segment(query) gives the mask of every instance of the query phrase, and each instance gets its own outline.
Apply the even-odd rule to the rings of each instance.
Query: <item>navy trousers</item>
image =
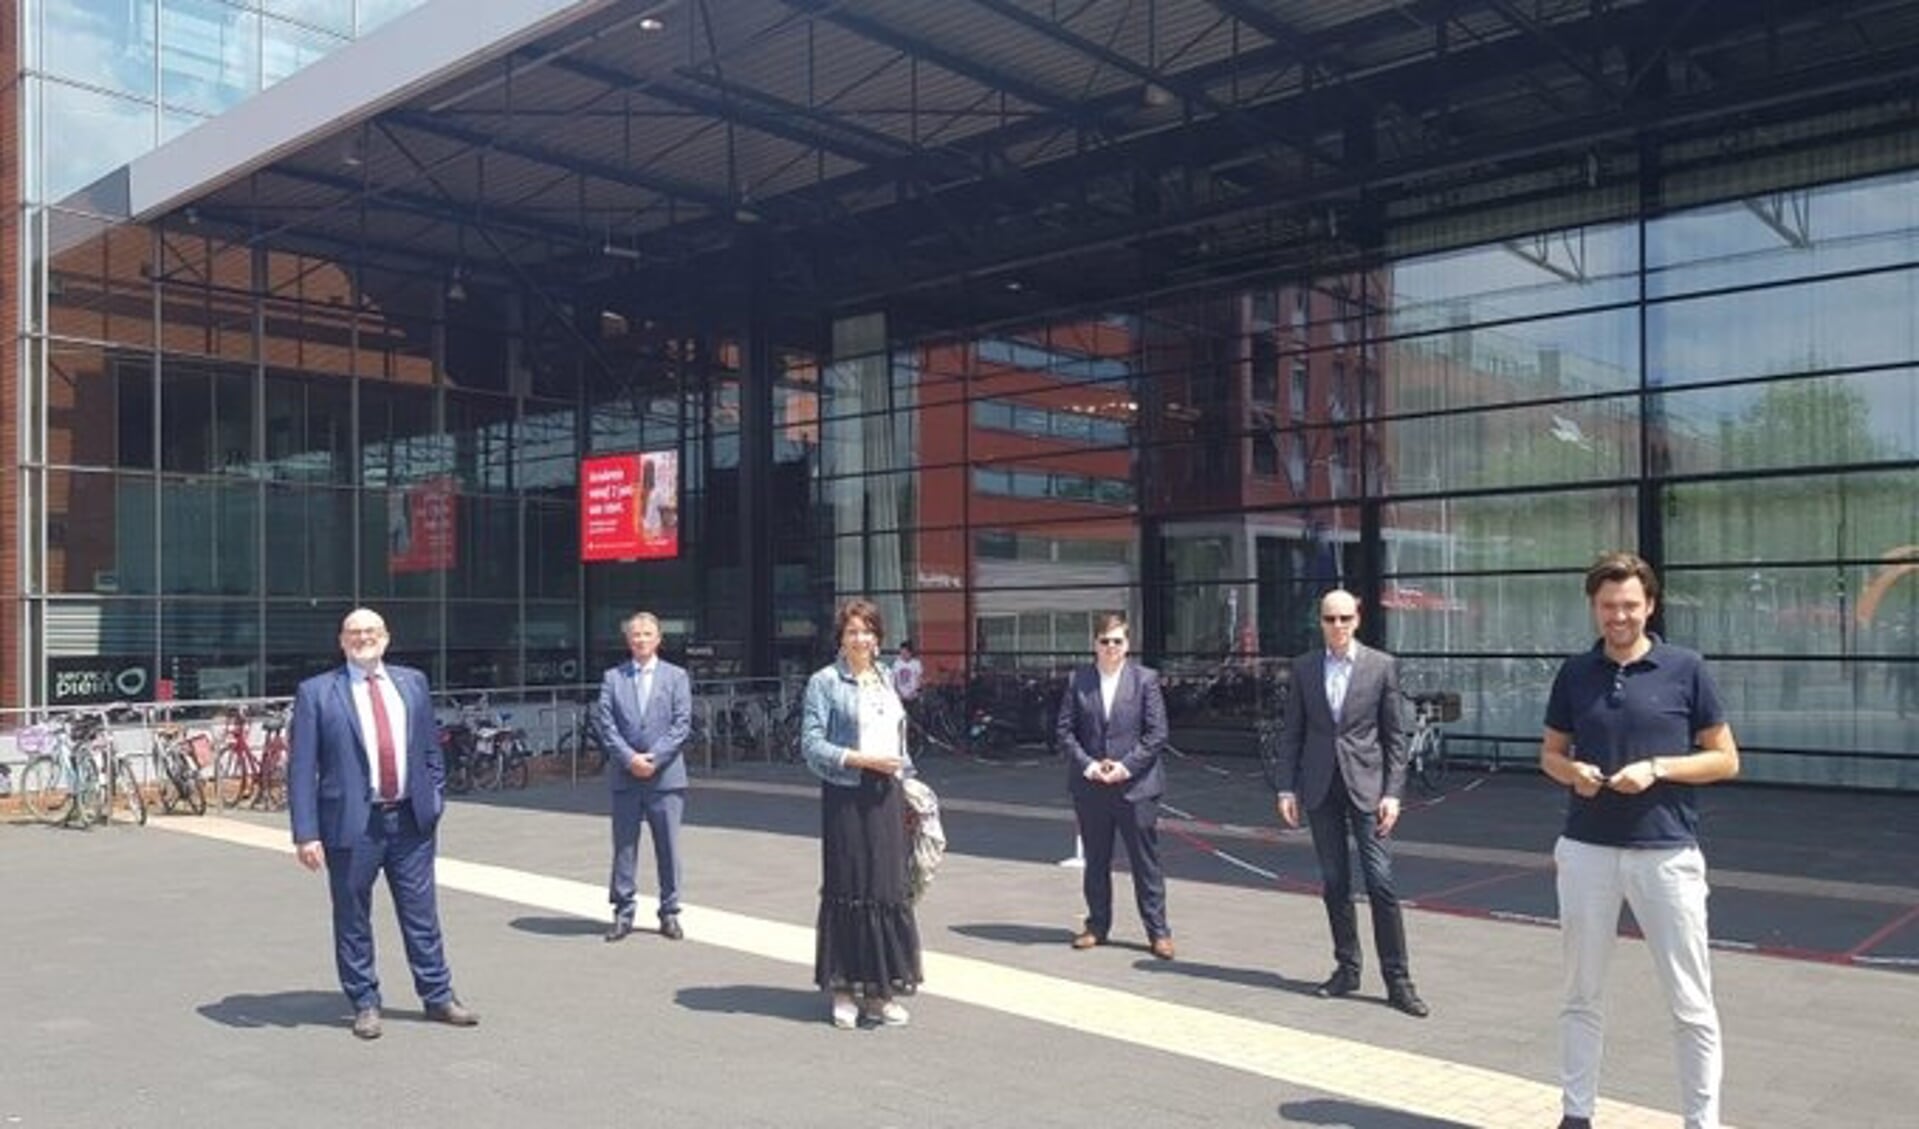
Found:
[[[417,995],[428,1006],[446,1003],[454,998],[437,908],[435,873],[436,840],[419,829],[411,804],[373,808],[365,837],[354,848],[325,847],[337,968],[343,990],[355,1009],[382,1006],[370,913],[375,880],[383,871],[395,909]]]
[[[1104,939],[1112,925],[1112,866],[1116,833],[1127,852],[1138,911],[1150,941],[1170,935],[1166,917],[1164,880],[1158,850],[1157,822],[1159,809],[1158,799],[1127,800],[1120,788],[1108,787],[1093,791],[1075,790],[1074,801],[1084,855],[1083,891],[1087,905],[1086,929]]]

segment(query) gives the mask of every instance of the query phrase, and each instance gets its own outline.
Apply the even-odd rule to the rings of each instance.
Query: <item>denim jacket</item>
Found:
[[[845,787],[858,787],[863,770],[845,766],[846,753],[857,749],[859,724],[858,684],[843,659],[817,671],[810,679],[804,693],[801,732],[801,752],[809,769],[828,784]],[[904,760],[904,775],[910,777],[915,771],[905,746],[905,718],[902,714],[901,754]],[[884,663],[875,663],[876,671],[889,690],[894,687],[893,669]]]

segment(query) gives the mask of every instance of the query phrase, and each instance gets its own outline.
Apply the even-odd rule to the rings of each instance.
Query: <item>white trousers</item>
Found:
[[[1723,1057],[1718,1018],[1712,995],[1707,912],[1708,888],[1704,858],[1697,847],[1633,849],[1593,845],[1561,837],[1556,845],[1557,890],[1565,969],[1564,1001],[1560,1015],[1562,1101],[1564,1114],[1590,1118],[1595,1108],[1604,1038],[1604,985],[1616,936],[1621,901],[1629,905],[1642,933],[1673,1019],[1682,1108],[1687,1129],[1718,1129]]]

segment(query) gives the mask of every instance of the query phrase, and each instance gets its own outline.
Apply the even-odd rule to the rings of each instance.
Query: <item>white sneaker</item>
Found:
[[[907,1025],[910,1021],[910,1014],[906,1008],[897,1002],[889,1000],[880,1005],[872,1014],[881,1025],[892,1027],[899,1027]]]
[[[853,1029],[857,1024],[859,1013],[857,1004],[850,995],[834,995],[831,1014],[831,1022],[837,1029]]]

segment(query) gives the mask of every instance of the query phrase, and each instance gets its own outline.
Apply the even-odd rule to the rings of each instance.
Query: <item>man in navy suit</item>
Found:
[[[1165,780],[1159,758],[1168,734],[1165,705],[1157,673],[1128,660],[1128,627],[1122,612],[1099,614],[1095,628],[1095,664],[1078,669],[1069,679],[1057,718],[1057,740],[1069,763],[1069,783],[1085,856],[1083,889],[1088,911],[1082,931],[1072,939],[1075,950],[1105,944],[1112,922],[1112,879],[1113,836],[1117,833],[1128,854],[1137,906],[1155,957],[1172,960],[1176,950],[1166,917],[1164,880],[1158,853],[1157,820]]]
[[[1393,886],[1389,837],[1398,819],[1409,753],[1394,657],[1358,642],[1358,601],[1351,593],[1335,589],[1319,602],[1323,645],[1294,659],[1277,763],[1273,768],[1278,814],[1289,827],[1298,827],[1301,807],[1305,809],[1321,871],[1322,895],[1333,938],[1337,969],[1315,992],[1324,999],[1348,996],[1360,987],[1361,952],[1350,878],[1349,836],[1356,842],[1389,1004],[1407,1014],[1422,1018],[1430,1013],[1411,980],[1401,909]]]
[[[416,988],[429,1019],[465,1028],[479,1021],[455,996],[445,958],[436,898],[436,828],[443,810],[444,767],[427,680],[420,670],[382,663],[390,638],[381,615],[361,607],[345,617],[339,638],[346,665],[301,682],[293,707],[287,791],[293,838],[299,862],[312,872],[325,865],[328,874],[336,964],[341,985],[355,1011],[353,1034],[367,1040],[382,1033],[380,988],[376,970],[370,911],[375,878],[384,870]]]
[[[606,670],[596,713],[602,742],[610,753],[607,769],[611,798],[613,857],[609,894],[614,918],[604,937],[609,943],[622,940],[633,931],[638,844],[643,824],[651,830],[659,882],[659,933],[672,941],[684,937],[679,920],[681,870],[677,843],[688,781],[682,750],[691,728],[690,680],[685,670],[658,657],[661,635],[659,620],[649,612],[637,612],[621,625],[632,659]]]

